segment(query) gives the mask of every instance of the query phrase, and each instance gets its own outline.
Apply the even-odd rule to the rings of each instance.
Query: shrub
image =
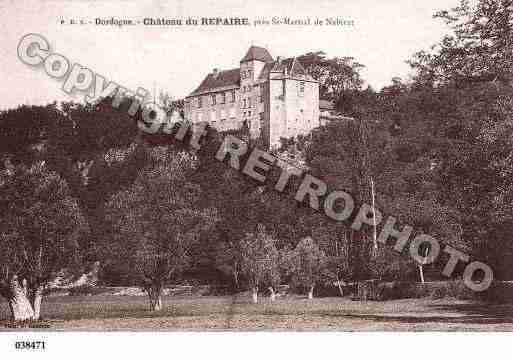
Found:
[[[376,280],[370,280],[359,283],[356,299],[363,300],[388,300],[412,298],[430,298],[434,299],[451,298],[466,300],[480,299],[478,294],[473,292],[465,286],[461,280],[448,281],[428,282],[422,283],[398,281],[388,282],[383,282]],[[513,283],[510,290],[513,292]]]
[[[69,289],[68,295],[71,296],[88,296],[106,294],[113,291],[111,289],[104,287],[99,287],[88,285],[82,285],[84,286],[79,286],[72,288]]]
[[[513,298],[513,282],[507,281],[494,281],[488,290],[477,294],[478,298],[482,300],[487,301],[501,303],[511,302]]]

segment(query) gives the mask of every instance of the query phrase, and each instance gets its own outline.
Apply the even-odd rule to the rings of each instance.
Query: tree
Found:
[[[123,99],[117,109],[112,106],[112,98],[106,98],[98,103],[85,105],[69,102],[58,104],[54,103],[44,106],[24,106],[0,112],[0,154],[2,158],[0,162],[0,169],[5,168],[5,158],[15,165],[22,164],[29,167],[38,162],[44,163],[48,170],[56,173],[65,183],[69,196],[74,200],[85,223],[86,233],[81,236],[81,254],[83,259],[91,263],[106,259],[101,250],[113,232],[106,218],[105,206],[111,196],[121,190],[131,185],[140,169],[146,161],[143,149],[144,136],[140,135],[135,121],[140,118],[141,110],[132,117],[128,112],[131,103],[130,99]]]
[[[254,303],[258,303],[258,294],[259,288],[263,283],[268,283],[271,289],[271,299],[274,300],[274,295],[276,287],[279,283],[279,253],[275,246],[275,238],[270,234],[266,233],[264,225],[258,225],[256,232],[251,232],[247,233],[244,239],[241,243],[242,271],[248,283],[249,287],[252,291],[252,299]]]
[[[355,208],[359,208],[363,203],[372,203],[371,179],[381,184],[379,174],[394,160],[387,155],[387,144],[389,137],[384,125],[367,118],[364,119],[337,121],[315,130],[312,134],[310,143],[304,151],[306,162],[312,174],[325,181],[330,190],[343,190],[351,194],[355,202]],[[351,216],[346,222],[338,223],[327,219],[312,223],[313,227],[333,233],[330,236],[338,239],[339,248],[330,248],[329,252],[336,256],[343,254],[347,261],[344,271],[350,280],[356,280],[367,279],[371,274],[369,264],[375,251],[373,233],[367,229],[357,231],[351,228]],[[379,192],[376,196],[378,209],[380,204]],[[328,230],[328,226],[333,229]]]
[[[298,60],[305,68],[310,75],[320,82],[320,97],[325,98],[338,98],[346,91],[360,90],[363,83],[359,72],[364,66],[351,57],[336,57],[331,59],[327,59],[323,51],[312,53],[308,53],[297,58]]]
[[[144,137],[139,133],[136,122],[140,115],[140,110],[132,117],[128,112],[131,103],[130,99],[123,99],[117,109],[112,106],[113,98],[106,98],[95,104],[80,104],[71,102],[53,103],[46,106],[20,106],[0,113],[0,154],[8,158],[14,163],[24,163],[28,165],[38,161],[44,161],[49,170],[56,172],[66,183],[70,196],[75,199],[88,228],[88,240],[83,242],[88,244],[89,258],[92,263],[101,255],[97,251],[112,231],[105,219],[105,204],[112,195],[131,185],[146,160],[143,148]]]
[[[77,203],[71,198],[65,182],[42,161],[34,163],[29,166],[22,164],[14,165],[4,157],[5,170],[0,174],[0,190],[2,194],[0,201],[0,280],[0,295],[8,301],[12,319],[18,321],[40,319],[40,308],[46,286],[64,271],[78,271],[81,262],[80,239],[84,224],[78,210]]]
[[[103,242],[109,242],[112,231],[105,215],[105,207],[110,197],[131,185],[146,162],[146,152],[144,148],[145,136],[139,132],[136,121],[140,116],[140,110],[133,116],[129,115],[130,99],[123,99],[118,108],[112,107],[112,98],[106,98],[96,104],[87,104],[63,103],[60,118],[49,135],[48,145],[44,155],[50,167],[66,180],[72,195],[76,200],[88,224],[91,248],[91,260],[101,259],[102,253],[96,252],[102,248]]]
[[[297,224],[294,215],[304,211],[292,197],[283,195],[274,189],[274,184],[280,174],[278,170],[269,175],[270,180],[263,184],[234,169],[228,164],[217,161],[214,157],[222,143],[224,134],[219,133],[209,127],[209,132],[205,137],[200,150],[195,153],[198,158],[198,165],[194,172],[193,181],[201,187],[202,195],[201,202],[203,206],[216,207],[219,219],[216,225],[216,230],[212,232],[213,243],[211,253],[211,271],[219,271],[227,275],[230,280],[229,285],[237,289],[245,280],[245,276],[241,266],[241,243],[246,237],[249,228],[257,228],[259,223],[264,223],[268,231],[276,234],[276,247],[281,248],[299,236],[295,231],[303,232],[304,227]],[[252,149],[249,149],[246,156],[240,159],[243,166]],[[229,133],[241,138],[243,133],[236,131]]]
[[[325,271],[329,280],[337,285],[340,295],[344,296],[342,284],[352,277],[351,272],[351,262],[350,253],[351,244],[348,243],[349,239],[348,231],[342,225],[338,225],[323,218],[319,222],[312,225],[313,231],[313,236],[318,239],[319,248],[326,254],[326,266]]]
[[[148,294],[151,311],[159,311],[162,307],[162,296],[164,285],[177,280],[184,271],[189,268],[193,259],[190,253],[191,246],[199,239],[201,234],[211,229],[216,219],[215,211],[197,206],[200,195],[199,188],[189,182],[188,178],[193,170],[195,161],[194,155],[168,147],[158,147],[149,150],[149,161],[130,188],[115,195],[109,203],[109,217],[115,229],[114,244],[109,251],[120,254],[112,260],[129,269],[131,281],[142,288]]]
[[[472,254],[492,265],[497,278],[511,278],[512,272],[509,264],[513,251],[513,245],[510,234],[513,229],[511,216],[507,215],[510,208],[511,190],[511,141],[511,122],[512,104],[511,87],[513,68],[513,26],[513,2],[509,0],[492,1],[488,0],[462,1],[455,8],[437,13],[436,17],[445,20],[454,32],[428,51],[419,52],[410,62],[415,72],[414,85],[418,88],[431,88],[431,92],[415,91],[416,107],[427,113],[426,122],[430,123],[429,138],[434,138],[440,145],[430,155],[438,173],[443,202],[457,209],[461,214],[461,236],[472,250]],[[426,111],[426,105],[419,106],[422,102],[434,104]]]
[[[165,110],[167,114],[171,116],[175,112],[182,118],[184,118],[184,110],[185,104],[184,99],[175,99],[168,92],[160,91],[158,100],[161,107]]]
[[[321,280],[325,274],[327,258],[324,252],[322,251],[311,237],[306,237],[300,240],[295,249],[291,252],[289,261],[291,268],[294,283],[308,290],[308,299],[313,299],[313,292],[315,287]]]
[[[466,0],[460,0],[459,5],[452,9],[438,12],[434,17],[443,19],[451,28],[453,33],[444,37],[440,43],[432,47],[431,51],[419,51],[409,63],[416,71],[415,79],[418,85],[437,86],[445,84],[451,84],[457,86],[466,86],[478,82],[497,81],[508,84],[512,82],[513,60],[511,54],[513,50],[513,0],[481,0],[473,2]]]
[[[233,278],[234,288],[235,290],[239,290],[241,273],[242,253],[239,242],[235,241],[223,241],[223,237],[219,236],[215,238],[216,242],[215,247],[215,265],[217,269]]]
[[[404,223],[410,223],[427,233],[437,234],[440,240],[470,254],[492,266],[498,278],[512,278],[508,258],[512,255],[511,228],[511,217],[506,215],[509,205],[511,176],[506,175],[511,169],[511,135],[512,131],[511,116],[513,112],[511,92],[506,84],[489,81],[462,88],[448,85],[434,89],[414,89],[396,99],[396,107],[393,120],[398,126],[391,139],[392,157],[397,158],[397,164],[388,171],[388,178],[380,189],[381,200],[393,215],[400,217]]]
[[[358,91],[360,91],[363,83],[360,72],[364,66],[351,57],[337,57],[328,59],[323,51],[308,53],[297,58],[309,74],[315,79],[319,81],[319,94],[320,98],[336,100],[338,110],[346,112],[350,111],[353,102],[353,98]]]

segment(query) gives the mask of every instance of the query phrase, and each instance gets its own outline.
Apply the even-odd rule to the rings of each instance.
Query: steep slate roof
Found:
[[[189,96],[191,96],[210,91],[215,89],[222,88],[235,88],[240,86],[240,68],[235,69],[219,71],[216,75],[213,73],[209,73],[201,83],[198,88],[193,91]]]
[[[251,46],[247,53],[241,61],[241,62],[253,60],[258,60],[266,62],[257,80],[267,80],[270,72],[276,72],[293,76],[307,74],[300,61],[293,57],[292,58],[280,59],[280,61],[274,61],[272,57],[265,48],[255,46]],[[226,90],[240,87],[240,68],[220,71],[216,74],[210,72],[201,83],[189,96],[193,96],[218,90]]]
[[[277,61],[276,60],[275,65],[272,70],[272,72],[282,72],[286,71],[289,74],[292,67],[294,59],[295,58],[285,58],[287,59],[283,59],[279,62]]]
[[[293,61],[292,68],[289,72],[295,75],[301,74],[302,75],[306,75],[306,71],[304,67],[302,65],[300,61],[298,61],[295,57],[295,61]]]
[[[263,48],[264,47],[251,46],[246,54],[242,59],[241,62],[249,61],[253,60],[257,60],[265,62],[269,62],[273,61],[273,59],[267,49]]]
[[[266,80],[270,72],[286,73],[293,76],[306,74],[305,70],[301,63],[294,58],[286,58],[279,61],[275,61],[266,63],[259,76],[258,80]]]

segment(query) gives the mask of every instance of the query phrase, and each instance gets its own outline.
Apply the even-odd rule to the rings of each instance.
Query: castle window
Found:
[[[225,104],[226,102],[226,93],[224,92],[222,93],[221,94],[221,104]]]
[[[251,108],[251,98],[248,98],[248,107]]]
[[[212,94],[211,96],[212,98],[212,105],[216,105],[216,94]]]
[[[231,101],[232,103],[235,102],[235,90],[232,90],[231,93]]]
[[[260,102],[263,103],[264,101],[264,84],[260,84],[259,86]]]
[[[200,95],[198,98],[198,108],[201,108],[202,106],[202,98]]]
[[[247,106],[247,104],[246,99],[243,99],[243,108],[246,108]]]
[[[298,92],[299,96],[303,96],[304,94],[305,87],[305,83],[304,81],[300,81],[299,84],[298,88]]]

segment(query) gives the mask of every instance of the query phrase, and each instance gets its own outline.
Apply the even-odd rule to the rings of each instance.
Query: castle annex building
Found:
[[[185,119],[193,123],[205,121],[220,131],[239,129],[246,126],[252,139],[260,139],[268,148],[277,146],[281,137],[289,138],[301,134],[306,134],[319,125],[319,83],[307,74],[304,68],[296,58],[273,58],[264,47],[251,46],[244,57],[240,61],[240,67],[229,70],[214,69],[185,100]]]

